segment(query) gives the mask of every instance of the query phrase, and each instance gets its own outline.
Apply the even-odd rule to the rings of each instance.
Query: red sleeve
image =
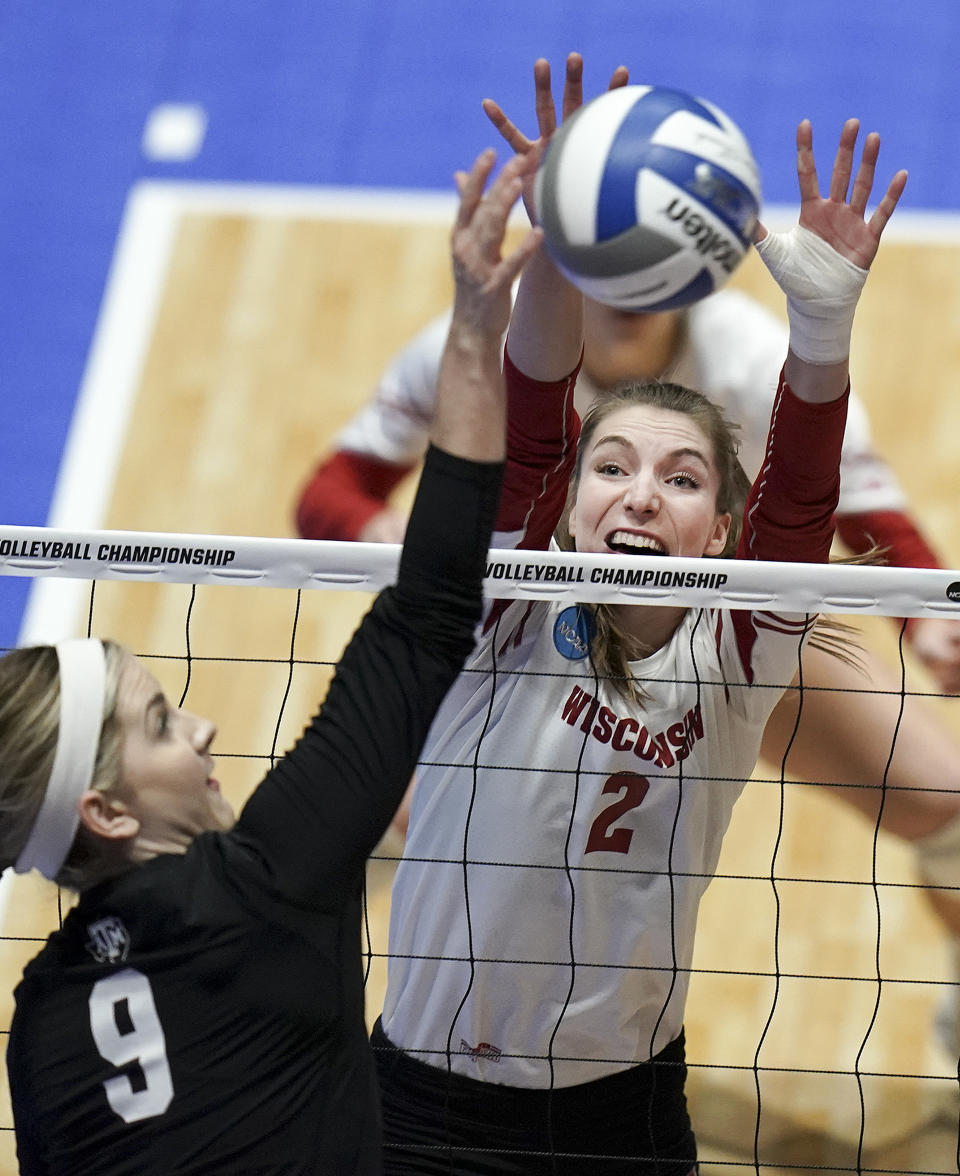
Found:
[[[573,405],[573,392],[580,365],[562,381],[541,382],[524,375],[504,353],[504,370],[508,399],[507,462],[496,528],[498,532],[523,532],[519,547],[545,550],[564,509],[570,477],[574,467],[579,424]]]
[[[875,546],[884,549],[884,561],[891,566],[902,567],[937,568],[943,565],[913,521],[907,514],[893,510],[840,515],[835,519],[838,536],[854,554],[863,553]]]
[[[330,540],[357,540],[366,522],[386,507],[388,495],[413,467],[347,451],[337,451],[319,465],[303,490],[296,508],[296,523],[299,534],[304,538]]]
[[[827,562],[834,529],[833,519],[839,496],[839,467],[849,389],[840,398],[825,404],[810,404],[796,397],[781,375],[773,407],[764,462],[750,492],[744,516],[744,526],[737,552],[739,558],[794,562]]]

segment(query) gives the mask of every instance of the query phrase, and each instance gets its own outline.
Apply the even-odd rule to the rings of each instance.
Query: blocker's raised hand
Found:
[[[844,257],[860,268],[868,269],[876,254],[882,233],[902,194],[907,180],[907,171],[901,170],[894,175],[869,221],[865,220],[866,207],[873,187],[880,146],[880,135],[873,131],[866,137],[859,166],[851,188],[856,141],[859,133],[859,120],[849,118],[842,129],[827,196],[821,196],[813,148],[813,132],[809,120],[802,120],[797,129],[797,171],[801,199],[800,226],[814,232]],[[759,227],[758,240],[767,232]]]
[[[525,135],[493,99],[483,99],[482,109],[504,139],[517,155],[525,155],[538,146],[542,149],[557,128],[556,109],[552,91],[550,64],[546,59],[540,58],[534,63],[535,108],[539,137],[534,140]],[[562,102],[562,119],[565,120],[583,104],[583,59],[579,53],[570,53],[566,59],[564,88]],[[620,88],[629,82],[627,67],[619,66],[613,72],[607,89]],[[524,202],[529,216],[533,221],[532,192],[532,177],[524,188]]]
[[[865,140],[861,160],[851,187],[856,142],[859,130],[858,120],[852,118],[844,124],[832,172],[828,196],[821,196],[813,151],[811,123],[805,119],[797,129],[797,169],[801,200],[799,224],[787,233],[771,233],[759,224],[754,238],[760,256],[786,295],[791,331],[791,350],[804,361],[821,365],[842,362],[847,358],[854,314],[859,296],[885,227],[906,185],[907,172],[897,171],[869,221],[864,218],[872,189],[881,137],[873,132]]]

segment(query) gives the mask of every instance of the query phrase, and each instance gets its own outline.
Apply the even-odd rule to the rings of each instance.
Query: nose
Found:
[[[207,753],[217,733],[216,725],[210,720],[194,717],[193,744],[198,753]]]
[[[632,513],[646,515],[656,514],[660,506],[660,490],[655,477],[651,472],[638,471],[628,482],[624,489],[623,499],[625,505]]]

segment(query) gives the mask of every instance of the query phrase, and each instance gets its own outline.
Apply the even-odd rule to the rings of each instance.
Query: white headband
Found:
[[[14,866],[16,873],[25,873],[34,867],[50,880],[55,880],[74,840],[79,822],[78,799],[91,784],[102,727],[106,672],[103,644],[99,639],[72,639],[58,643],[60,710],[56,750],[47,789],[29,837]]]

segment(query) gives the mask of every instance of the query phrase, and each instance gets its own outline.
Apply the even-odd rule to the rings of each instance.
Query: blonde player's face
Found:
[[[716,507],[719,483],[710,442],[693,418],[671,410],[644,405],[627,405],[612,412],[599,423],[583,465],[568,527],[580,552],[702,557],[722,554],[730,522],[730,514],[718,514]]]
[[[213,723],[170,705],[156,679],[137,658],[128,654],[120,676],[115,714],[122,731],[121,781],[118,793],[139,824],[138,842],[156,852],[181,852],[200,832],[230,829],[236,817],[213,775],[213,759],[209,751],[217,730]]]

